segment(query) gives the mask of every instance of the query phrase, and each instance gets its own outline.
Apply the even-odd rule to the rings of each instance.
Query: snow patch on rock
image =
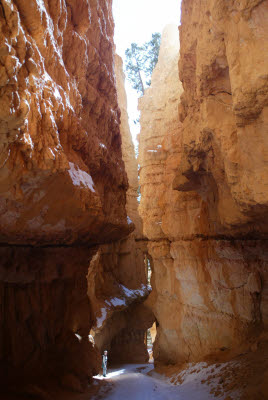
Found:
[[[101,316],[96,318],[96,326],[97,328],[101,328],[107,316],[107,312],[113,307],[115,308],[120,307],[125,307],[131,303],[139,298],[142,298],[149,294],[151,290],[151,286],[142,284],[140,288],[138,289],[130,289],[125,286],[121,284],[120,286],[119,284],[120,290],[121,288],[122,297],[114,297],[107,300],[105,300],[105,306],[101,308]]]
[[[92,178],[87,172],[83,171],[73,164],[74,163],[69,162],[70,169],[68,171],[74,185],[77,186],[81,186],[81,185],[88,188],[93,192],[95,192],[95,189],[93,188],[94,184]]]
[[[103,324],[103,323],[105,320],[107,315],[107,311],[105,307],[101,308],[101,316],[99,317],[97,317],[96,322],[97,328],[100,328]]]
[[[132,224],[134,222],[129,218],[131,217],[127,216],[127,221],[128,225]]]

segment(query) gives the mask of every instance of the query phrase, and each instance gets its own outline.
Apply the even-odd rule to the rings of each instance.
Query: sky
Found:
[[[115,23],[115,34],[114,38],[116,46],[116,51],[124,60],[125,50],[134,42],[141,44],[151,39],[152,33],[158,32],[162,33],[164,26],[172,23],[178,25],[180,24],[180,6],[181,0],[113,0],[113,12]],[[126,89],[128,101],[128,110],[131,133],[135,145],[137,144],[136,140],[136,136],[139,131],[139,127],[132,122],[138,117],[137,105],[138,95],[131,87],[126,79]]]

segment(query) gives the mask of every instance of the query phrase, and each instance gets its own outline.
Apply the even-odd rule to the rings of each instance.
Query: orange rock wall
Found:
[[[50,0],[45,2],[20,0],[11,1],[1,1],[1,112],[1,163],[0,186],[1,204],[0,211],[1,241],[20,244],[47,243],[102,242],[116,236],[121,237],[122,233],[117,232],[119,225],[121,231],[128,233],[124,204],[127,180],[121,155],[121,141],[119,127],[119,110],[117,102],[114,71],[112,1],[62,1]]]
[[[211,190],[215,192],[215,200],[209,200],[210,212],[214,225],[209,228],[210,232],[249,236],[259,238],[267,235],[268,197],[266,181],[268,172],[267,159],[267,114],[268,96],[267,71],[268,57],[267,53],[268,35],[266,24],[268,6],[266,1],[251,0],[247,1],[216,2],[204,1],[200,6],[196,1],[182,2],[181,48],[179,70],[184,89],[180,109],[180,119],[183,123],[183,136],[184,156],[179,170],[183,178],[178,176],[177,186],[179,190],[195,190],[204,197],[208,197]]]
[[[49,378],[68,388],[84,389],[88,384],[88,378],[100,367],[100,357],[87,338],[95,317],[92,313],[87,295],[87,274],[90,263],[97,250],[96,244],[118,240],[126,236],[135,228],[128,220],[125,208],[128,183],[121,152],[120,117],[115,85],[112,0],[45,0],[2,0],[0,6],[0,241],[1,245],[0,284],[0,359],[1,391],[8,382],[14,390],[27,392],[27,384],[38,381],[40,375],[42,384]]]
[[[153,261],[153,292],[148,298],[158,323],[154,354],[155,360],[170,363],[199,360],[210,355],[230,357],[236,353],[247,350],[264,338],[267,330],[268,291],[267,268],[267,199],[268,193],[265,179],[267,142],[265,138],[265,90],[257,85],[254,90],[262,109],[253,115],[248,96],[258,79],[265,81],[264,62],[249,70],[246,61],[237,65],[229,64],[242,55],[236,46],[244,42],[258,53],[260,42],[265,48],[267,41],[262,16],[267,11],[265,2],[259,3],[250,13],[250,7],[233,14],[240,18],[241,26],[237,30],[237,25],[229,26],[232,14],[225,2],[198,2],[193,0],[182,2],[182,24],[180,30],[180,72],[181,84],[178,78],[178,58],[179,42],[175,42],[176,28],[169,27],[163,34],[159,60],[152,77],[152,84],[138,104],[141,111],[140,156],[141,203],[140,210],[143,221],[144,233],[149,239],[148,249]],[[243,71],[244,80],[235,75],[230,89],[229,71],[234,74]],[[227,34],[227,25],[235,38]]]

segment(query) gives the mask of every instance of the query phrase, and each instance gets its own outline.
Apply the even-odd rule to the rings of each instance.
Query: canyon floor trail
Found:
[[[117,369],[110,369],[106,379],[106,381],[113,383],[113,389],[105,395],[100,393],[100,397],[94,397],[94,400],[102,399],[109,400],[119,400],[123,399],[134,400],[198,400],[207,400],[214,399],[214,396],[210,395],[207,388],[200,384],[200,381],[190,380],[186,384],[179,386],[175,386],[163,379],[159,379],[159,375],[152,373],[152,376],[148,376],[147,373],[153,370],[153,364],[130,364],[121,366]],[[95,377],[95,385],[98,379],[103,379],[101,375],[100,376]]]

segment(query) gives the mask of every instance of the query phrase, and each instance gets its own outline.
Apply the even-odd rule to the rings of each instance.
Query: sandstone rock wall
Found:
[[[179,190],[195,190],[207,198],[209,192],[215,191],[215,200],[209,200],[210,213],[214,213],[213,219],[214,227],[210,227],[211,232],[254,237],[266,237],[268,208],[267,177],[267,92],[268,34],[265,23],[268,11],[267,2],[251,0],[246,2],[232,1],[228,3],[220,1],[215,4],[210,1],[204,1],[200,6],[196,1],[182,2],[182,9],[180,75],[184,89],[180,110],[180,119],[183,123],[183,135],[184,155],[180,170],[181,178],[179,174],[176,184]]]
[[[0,7],[0,239],[1,244],[0,285],[0,376],[5,384],[10,380],[12,388],[21,389],[20,381],[24,384],[49,376],[68,386],[77,381],[77,387],[86,387],[93,370],[97,373],[100,362],[99,357],[88,340],[88,333],[95,319],[89,308],[86,277],[90,262],[97,249],[95,244],[117,240],[129,234],[135,226],[127,219],[125,208],[127,181],[121,150],[119,123],[120,112],[117,101],[114,70],[112,0],[72,0],[1,0]]]
[[[112,244],[102,245],[91,263],[88,278],[88,291],[93,310],[97,318],[92,331],[97,348],[102,352],[108,349],[109,362],[145,362],[149,359],[145,343],[145,331],[152,326],[154,319],[152,312],[144,303],[149,294],[149,289],[147,285],[146,267],[144,262],[147,251],[147,246],[142,235],[141,219],[138,213],[137,191],[138,187],[138,167],[128,121],[126,92],[124,84],[125,80],[122,59],[116,55],[115,62],[118,100],[121,111],[121,120],[120,129],[122,140],[122,154],[129,182],[126,207],[128,218],[135,223],[135,230],[126,238]]]
[[[116,236],[119,224],[122,231],[128,232],[124,206],[127,181],[121,156],[121,142],[119,128],[119,110],[117,102],[113,61],[113,24],[110,1],[51,1],[44,2],[19,0],[1,2],[1,162],[1,207],[0,211],[1,241],[22,244],[45,243],[102,242]]]
[[[222,260],[211,270],[209,255],[207,263],[213,280],[217,285],[216,303],[219,295],[225,299],[221,305],[221,310],[228,315],[235,326],[230,345],[224,347],[236,349],[235,343],[247,345],[246,339],[252,340],[263,330],[267,331],[268,291],[267,269],[268,265],[267,250],[268,186],[267,188],[268,162],[267,118],[268,114],[267,65],[268,34],[266,24],[268,13],[267,1],[227,2],[221,1],[215,3],[206,0],[202,5],[193,2],[182,2],[181,48],[179,70],[184,89],[180,107],[180,119],[183,124],[182,135],[183,157],[173,185],[176,190],[197,192],[205,203],[207,209],[206,222],[209,239],[217,239],[209,244]]]
[[[266,152],[268,144],[265,140],[266,114],[265,71],[260,67],[268,64],[258,51],[261,42],[264,48],[267,44],[263,16],[267,11],[265,2],[256,3],[254,9],[248,4],[248,9],[235,10],[235,1],[231,12],[225,1],[211,2],[183,1],[182,8],[180,67],[181,84],[178,78],[178,39],[173,39],[176,33],[171,26],[163,34],[159,60],[152,77],[152,84],[139,103],[141,111],[140,158],[141,203],[140,208],[145,234],[149,239],[148,249],[153,259],[153,291],[149,299],[158,323],[154,354],[156,361],[175,363],[203,359],[207,356],[228,357],[250,348],[252,344],[263,339],[267,328],[267,295],[268,291],[267,274],[267,186],[264,177],[267,165]],[[242,55],[240,48],[246,46],[263,61],[258,63],[258,68],[249,65],[238,58]],[[258,104],[258,113],[251,112],[257,98]],[[249,99],[252,94],[255,100],[250,106]],[[232,76],[230,88],[229,71],[236,75]],[[231,23],[233,17],[240,24]]]

